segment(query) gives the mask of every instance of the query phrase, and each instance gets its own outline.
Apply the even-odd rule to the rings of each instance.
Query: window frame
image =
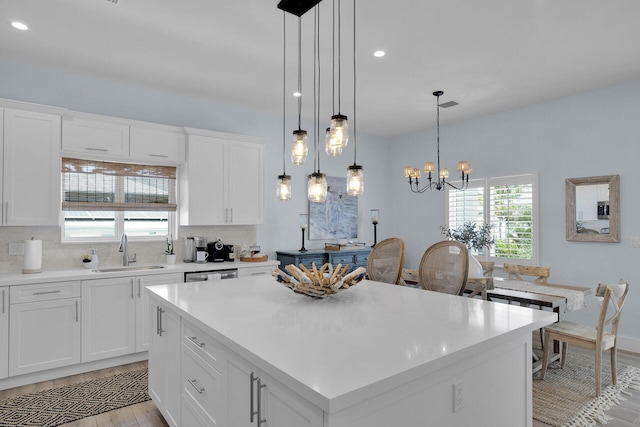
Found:
[[[472,254],[478,259],[484,261],[494,261],[499,267],[505,263],[517,263],[523,265],[538,265],[539,259],[539,208],[538,185],[538,173],[484,178],[469,180],[469,188],[484,188],[483,203],[483,222],[491,222],[491,187],[510,185],[519,185],[532,184],[532,219],[531,224],[532,230],[531,234],[532,250],[531,259],[517,258],[510,258],[491,256],[490,251],[485,251],[479,254]],[[449,228],[450,208],[450,194],[451,188],[447,187],[445,191],[445,219]],[[453,185],[460,186],[462,182],[452,182]]]
[[[125,228],[125,214],[128,212],[144,212],[144,210],[114,211],[114,224],[115,228],[113,237],[69,237],[65,236],[65,210],[62,209],[62,198],[64,198],[64,172],[60,171],[60,177],[61,193],[62,195],[60,207],[60,220],[59,218],[61,242],[63,244],[109,243],[119,242]],[[128,241],[133,242],[165,242],[168,236],[177,235],[178,213],[178,208],[175,211],[167,210],[167,234],[154,236],[138,236],[128,235]],[[177,193],[179,185],[178,180],[179,180],[180,166],[169,164],[157,164],[149,163],[148,166],[168,166],[176,168],[175,184]],[[103,162],[128,163],[139,165],[148,165],[138,162],[130,162],[114,159],[92,159],[86,158],[83,160]],[[125,194],[116,193],[115,196],[119,201]],[[75,156],[73,157],[82,160],[82,157]],[[117,184],[116,189],[123,187]],[[176,200],[178,200],[178,196],[176,192]],[[123,177],[119,177],[116,179],[123,179]],[[90,209],[79,209],[91,211]],[[70,156],[61,156],[64,157],[72,157]]]

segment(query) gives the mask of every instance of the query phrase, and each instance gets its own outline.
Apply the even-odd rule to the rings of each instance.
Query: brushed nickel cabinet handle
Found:
[[[91,151],[106,152],[110,151],[107,149],[98,148],[90,147],[85,147],[86,150]]]
[[[199,394],[203,394],[205,388],[199,388],[196,384],[196,380],[194,379],[187,379],[187,380]]]
[[[59,293],[62,291],[60,290],[55,290],[51,291],[44,291],[34,292],[33,294],[34,296],[37,295],[54,294]]]
[[[169,156],[167,155],[163,155],[159,154],[149,153],[149,156],[154,157],[165,158],[169,158]]]
[[[205,346],[205,343],[202,343],[197,340],[197,337],[193,336],[194,337],[188,337],[188,339],[196,345],[201,348]]]

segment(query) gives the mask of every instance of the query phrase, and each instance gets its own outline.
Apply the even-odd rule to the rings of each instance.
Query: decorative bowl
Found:
[[[297,267],[291,263],[283,268],[285,269],[277,269],[273,271],[273,275],[277,280],[297,293],[317,298],[323,298],[354,286],[364,278],[366,271],[362,266],[354,269],[349,265],[338,264],[335,268],[329,263],[325,263],[319,270],[313,262],[311,270],[302,264]]]

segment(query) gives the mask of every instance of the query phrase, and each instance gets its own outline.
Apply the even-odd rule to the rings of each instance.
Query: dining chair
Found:
[[[469,255],[468,250],[465,245],[460,242],[451,240],[436,242],[426,250],[421,259],[419,267],[419,280],[421,285],[424,289],[434,291],[458,295],[462,295],[465,289],[468,276],[468,259]]]
[[[523,276],[530,276],[535,277],[534,282],[547,283],[547,279],[550,275],[550,267],[532,266],[520,265],[504,263],[503,267],[503,271],[508,274],[508,279],[523,280],[529,280],[522,277]]]
[[[399,238],[388,238],[376,243],[371,252],[368,259],[367,272],[369,279],[372,280],[386,283],[401,284],[401,279],[404,257],[404,241]]]
[[[629,290],[629,284],[620,279],[619,284],[611,285],[599,284],[595,295],[603,297],[598,323],[595,328],[569,321],[562,321],[545,327],[545,336],[543,348],[543,359],[540,379],[544,379],[546,372],[551,349],[554,340],[560,341],[562,345],[561,368],[564,368],[569,343],[570,344],[594,350],[595,354],[595,381],[596,397],[601,395],[601,364],[602,352],[610,350],[612,377],[612,382],[615,386],[617,379],[617,372],[616,368],[617,356],[617,333],[619,321],[625,299]],[[612,315],[608,318],[607,317],[610,304],[613,311]],[[604,329],[610,324],[609,332]]]
[[[482,267],[483,271],[483,276],[486,277],[493,277],[493,273],[495,265],[495,262],[491,261],[479,261]]]

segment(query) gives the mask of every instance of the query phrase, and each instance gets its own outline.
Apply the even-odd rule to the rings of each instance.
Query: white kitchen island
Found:
[[[189,427],[193,425],[295,427],[461,426],[488,425],[495,427],[532,426],[531,332],[557,320],[554,313],[369,281],[364,281],[350,289],[324,299],[315,299],[294,293],[270,277],[261,276],[220,281],[150,286],[152,333],[149,355],[150,394],[170,424]]]

